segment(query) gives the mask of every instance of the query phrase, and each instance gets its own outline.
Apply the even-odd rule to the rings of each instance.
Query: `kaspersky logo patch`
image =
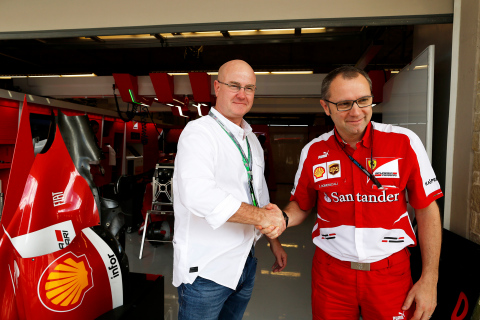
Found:
[[[371,161],[370,158],[366,159],[367,165],[373,172],[374,176],[377,178],[399,178],[399,167],[398,162],[401,158],[386,157],[384,158],[376,158]],[[371,179],[367,178],[367,182]]]
[[[68,252],[58,258],[45,269],[39,281],[37,290],[39,299],[46,308],[55,312],[65,312],[73,310],[81,305],[86,294],[93,286],[92,270],[85,255],[78,257],[71,252]]]
[[[337,178],[341,177],[341,168],[339,159],[334,161],[332,161],[319,164],[313,166],[313,172],[314,182],[316,182],[327,179]]]

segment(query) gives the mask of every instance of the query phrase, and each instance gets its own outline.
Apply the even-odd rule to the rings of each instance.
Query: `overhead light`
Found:
[[[89,73],[87,74],[70,74],[60,75],[60,77],[94,77],[97,75],[93,73]]]
[[[33,78],[48,77],[60,77],[60,75],[30,75],[32,76],[28,76],[28,78]]]
[[[209,36],[207,35],[214,36],[220,36],[221,34],[221,32],[219,31],[205,31],[201,32],[195,32],[193,33],[198,35],[205,36]]]
[[[319,27],[317,28],[301,28],[301,33],[307,34],[310,33],[322,33],[326,32],[326,28],[324,27]]]
[[[181,104],[185,105],[185,103],[179,100],[175,99],[172,99],[175,101]]]
[[[313,74],[313,71],[273,71],[270,73],[275,74]]]
[[[295,29],[293,28],[288,28],[286,29],[261,29],[258,31],[263,32],[274,32],[291,31],[295,31]]]
[[[428,68],[428,65],[417,65],[419,66],[415,66],[414,69],[415,70],[424,69]]]
[[[102,36],[95,37],[101,40],[133,40],[140,39],[149,38],[152,36],[149,34],[138,34],[134,35],[122,35]],[[80,37],[81,40],[95,40],[90,37]]]
[[[202,31],[200,32],[183,32],[169,33],[165,33],[159,34],[162,38],[166,39],[171,38],[169,39],[176,38],[182,38],[203,37],[223,37],[222,33],[219,31]]]
[[[179,75],[188,75],[188,73],[167,73],[167,74],[172,76]]]
[[[261,71],[259,72],[255,72],[253,73],[261,75],[270,74],[270,72],[268,71]]]
[[[22,74],[22,76],[12,75],[2,75],[1,74],[0,79],[10,79],[23,78],[27,78],[27,76],[23,76]]]
[[[397,70],[394,70],[390,71],[390,72],[395,74],[400,72]]]
[[[258,32],[258,30],[236,30],[230,31],[230,30],[227,32],[232,33],[247,33]]]
[[[218,75],[218,72],[207,72],[208,75]]]
[[[283,29],[260,29],[259,32],[260,35],[274,35],[289,34],[293,34],[295,33],[295,29],[293,28],[287,28]]]

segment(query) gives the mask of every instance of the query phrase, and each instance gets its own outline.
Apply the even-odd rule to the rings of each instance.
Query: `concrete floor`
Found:
[[[304,320],[311,319],[311,312],[310,297],[311,293],[310,282],[311,276],[310,272],[312,259],[315,248],[311,239],[311,233],[316,215],[312,215],[300,226],[287,230],[280,238],[288,255],[287,266],[282,273],[276,274],[270,272],[274,259],[265,238],[261,238],[256,246],[256,255],[258,262],[255,285],[251,300],[244,315],[243,319],[254,320],[266,320],[281,319]],[[176,320],[178,311],[177,290],[172,284],[173,248],[171,242],[155,247],[147,241],[144,246],[143,258],[139,260],[139,254],[141,242],[141,237],[137,233],[127,234],[126,243],[126,252],[129,258],[130,271],[139,273],[158,274],[165,276],[165,311],[164,320]],[[276,194],[272,194],[272,201],[278,204],[281,209],[288,203],[289,195],[292,185],[278,185]]]

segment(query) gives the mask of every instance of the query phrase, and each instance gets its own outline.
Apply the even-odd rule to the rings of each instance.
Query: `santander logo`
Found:
[[[68,252],[61,256],[51,263],[44,271],[39,281],[37,290],[39,299],[46,308],[55,312],[66,312],[74,309],[81,305],[86,294],[93,286],[92,270],[85,255],[77,256],[71,252]]]

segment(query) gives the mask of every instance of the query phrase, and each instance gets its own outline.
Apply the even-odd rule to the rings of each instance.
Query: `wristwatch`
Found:
[[[288,227],[289,218],[287,214],[283,211],[282,211],[284,219],[286,223],[286,227]]]

